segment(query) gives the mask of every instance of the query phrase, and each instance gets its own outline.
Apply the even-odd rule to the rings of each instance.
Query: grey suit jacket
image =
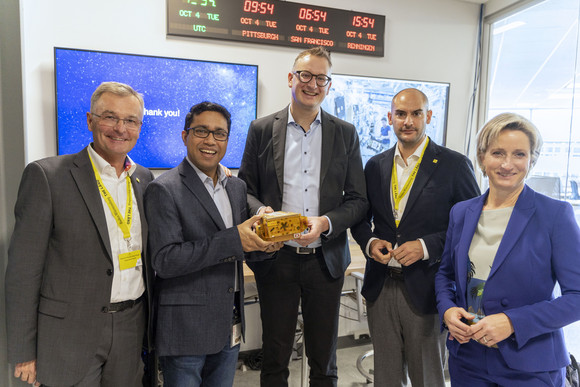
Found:
[[[159,356],[177,356],[210,354],[219,352],[226,344],[231,331],[236,266],[240,290],[238,302],[241,306],[243,319],[243,266],[244,253],[237,227],[226,228],[217,207],[193,168],[185,159],[180,165],[166,172],[149,185],[145,195],[145,204],[150,233],[149,237],[152,265],[156,272],[156,348]],[[230,201],[234,224],[238,224],[247,219],[246,187],[242,180],[231,176],[226,183],[226,190]]]
[[[30,163],[24,171],[15,208],[16,223],[9,250],[6,284],[7,329],[9,362],[13,364],[37,359],[37,380],[48,385],[72,385],[85,375],[95,355],[104,323],[109,316],[100,310],[110,302],[113,266],[110,243],[104,210],[86,147],[77,154],[53,157]],[[138,166],[131,178],[141,217],[143,241],[143,250],[147,244],[147,225],[142,204],[142,195],[146,186],[153,177],[150,171]],[[145,274],[151,274],[145,259]]]
[[[322,251],[326,265],[332,277],[337,278],[343,275],[350,262],[350,256],[346,230],[364,218],[368,205],[358,137],[355,127],[349,123],[322,111],[322,155],[321,160],[319,209],[320,215],[327,215],[332,222],[333,232],[327,237],[322,236]],[[262,206],[270,206],[275,210],[281,210],[284,179],[285,142],[288,118],[288,107],[280,111],[254,121],[250,125],[242,162],[238,176],[247,183],[249,211],[253,214]],[[271,260],[248,264],[258,275],[265,275],[271,266]]]

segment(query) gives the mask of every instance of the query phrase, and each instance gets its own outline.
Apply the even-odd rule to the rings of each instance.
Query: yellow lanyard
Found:
[[[402,189],[399,193],[396,161],[393,161],[392,178],[391,177],[392,186],[392,190],[394,206],[393,214],[395,219],[396,226],[398,227],[400,220],[397,220],[398,214],[399,205],[402,199],[408,192],[415,179],[427,146],[430,139],[427,137],[424,147],[418,160],[416,164]]]
[[[132,221],[132,199],[131,182],[128,173],[126,177],[127,189],[127,201],[125,215],[124,219],[115,203],[113,197],[112,197],[102,181],[101,177],[89,153],[89,156],[93,169],[99,190],[103,198],[107,204],[112,214],[123,234],[123,238],[129,243],[131,237],[130,232]]]

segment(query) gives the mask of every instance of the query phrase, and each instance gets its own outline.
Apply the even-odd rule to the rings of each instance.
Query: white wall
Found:
[[[526,3],[544,1],[542,0],[488,0],[485,5],[485,11],[484,16],[494,15],[493,14],[499,11],[503,11],[505,9],[509,7],[514,7]]]
[[[102,0],[97,3],[73,0],[21,0],[26,151],[27,162],[56,154],[56,142],[53,61],[54,46],[129,53],[244,63],[259,65],[259,88],[258,117],[279,110],[289,102],[289,91],[286,85],[286,76],[297,53],[297,49],[274,46],[166,36],[166,6],[163,0]],[[451,83],[447,145],[461,152],[474,66],[474,57],[479,5],[452,0],[414,0],[398,1],[368,0],[356,3],[358,11],[386,15],[385,58],[377,58],[337,53],[333,55],[334,72],[342,73],[447,82]],[[346,0],[303,0],[303,2],[339,8],[351,9],[353,2]]]

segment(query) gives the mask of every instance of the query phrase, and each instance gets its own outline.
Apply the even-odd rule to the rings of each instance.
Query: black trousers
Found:
[[[330,276],[321,254],[301,255],[283,249],[278,252],[276,260],[268,272],[256,277],[256,281],[260,300],[263,335],[263,361],[261,375],[261,387],[286,387],[289,374],[288,366],[295,336],[299,305],[301,301],[304,326],[304,339],[310,372],[310,386],[337,386],[336,347],[337,341],[340,300],[344,276],[335,279]]]

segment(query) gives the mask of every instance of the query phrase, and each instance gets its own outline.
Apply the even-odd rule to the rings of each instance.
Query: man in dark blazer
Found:
[[[289,107],[271,115],[254,121],[250,127],[239,176],[248,184],[248,202],[251,215],[278,210],[300,213],[308,217],[309,232],[297,239],[286,243],[275,260],[248,264],[255,274],[260,300],[263,335],[263,359],[261,377],[261,386],[286,386],[289,373],[288,367],[295,335],[299,303],[304,321],[304,340],[310,368],[310,382],[312,386],[337,386],[336,351],[340,299],[345,270],[350,262],[346,229],[363,218],[368,207],[358,137],[354,126],[321,110],[320,105],[329,91],[331,65],[329,53],[323,48],[317,47],[298,54],[288,78],[288,85],[292,91],[292,99]]]
[[[230,114],[223,106],[214,103],[203,102],[192,107],[186,118],[182,137],[187,149],[187,156],[179,166],[163,174],[148,187],[145,197],[145,206],[150,228],[150,245],[152,265],[156,273],[156,347],[163,373],[165,387],[199,386],[232,386],[244,324],[243,302],[244,296],[242,263],[248,251],[274,252],[282,243],[265,242],[251,229],[258,216],[247,219],[246,184],[236,177],[227,177],[219,163],[225,154],[231,126]],[[268,258],[267,254],[261,253],[258,258]]]
[[[449,219],[449,211],[455,203],[477,196],[480,192],[474,177],[472,163],[464,156],[434,143],[424,134],[432,116],[426,95],[417,89],[404,89],[394,96],[388,117],[398,140],[394,147],[370,159],[364,168],[370,207],[367,219],[352,228],[352,234],[368,258],[362,292],[367,301],[370,332],[374,348],[374,383],[379,386],[405,386],[409,375],[413,387],[430,386],[444,386],[445,340],[438,323],[434,288],[434,278],[439,266]]]
[[[9,361],[15,365],[15,376],[31,384],[53,386],[140,386],[143,369],[141,355],[148,307],[150,270],[144,257],[147,240],[147,225],[142,204],[142,194],[153,177],[150,171],[134,163],[127,155],[138,139],[143,115],[143,98],[127,85],[107,81],[98,87],[91,98],[91,112],[87,114],[87,123],[93,134],[93,143],[76,154],[48,158],[30,163],[24,171],[15,208],[16,223],[9,250],[6,278],[6,312]],[[107,204],[104,195],[113,199]]]

